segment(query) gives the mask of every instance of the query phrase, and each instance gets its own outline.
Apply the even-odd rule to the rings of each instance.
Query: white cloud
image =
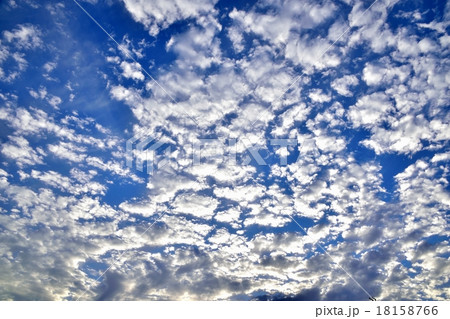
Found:
[[[335,90],[336,90],[338,94],[349,97],[354,95],[354,91],[350,90],[352,87],[356,86],[359,82],[358,78],[354,75],[346,75],[341,78],[336,79],[332,82],[331,87]]]
[[[374,149],[374,151],[378,154],[386,152],[391,152],[408,153],[420,151],[422,148],[422,140],[433,140],[433,133],[423,116],[407,115],[392,123],[390,131],[383,128],[375,128],[373,131],[374,133],[371,138],[362,142],[366,146]]]
[[[62,99],[60,97],[56,96],[54,96],[54,95],[50,97],[48,101],[51,106],[56,109],[57,109],[62,102]]]
[[[359,27],[349,35],[349,45],[354,46],[361,43],[363,41],[367,41],[374,52],[379,53],[396,44],[396,40],[394,35],[386,22],[387,17],[391,9],[399,0],[393,1],[379,1],[373,5],[370,10],[366,11],[367,7],[364,2],[360,1],[354,4],[348,18],[350,27]]]
[[[242,51],[244,48],[244,38],[240,30],[236,27],[232,27],[228,29],[228,36],[231,41],[233,45],[234,50],[238,53]]]
[[[83,153],[87,150],[84,148],[76,147],[76,146],[70,143],[60,142],[62,143],[50,145],[48,147],[49,151],[58,157],[62,159],[66,159],[73,162],[81,162],[86,158],[86,154]]]
[[[135,21],[142,23],[149,31],[152,36],[157,36],[161,29],[165,29],[175,22],[192,18],[197,19],[204,15],[213,13],[216,0],[197,0],[193,1],[177,0],[173,0],[161,2],[151,2],[139,0],[122,0],[126,8],[130,13]]]
[[[210,17],[201,19],[201,28],[195,27],[190,28],[186,33],[172,37],[168,42],[166,46],[167,51],[171,50],[175,52],[179,55],[179,59],[177,61],[177,65],[181,70],[191,69],[195,66],[204,69],[210,66],[213,62],[220,63],[219,56],[220,58],[219,40],[215,37],[217,33],[221,29],[221,25],[214,19]]]
[[[145,77],[144,75],[141,71],[141,66],[139,63],[135,62],[130,63],[125,61],[122,61],[120,65],[123,71],[122,76],[136,80],[144,81]]]
[[[445,255],[449,241],[430,243],[429,235],[445,236],[446,217],[449,207],[446,141],[450,138],[448,127],[448,76],[445,25],[429,24],[435,29],[422,40],[415,31],[415,22],[422,21],[420,11],[403,16],[415,19],[413,23],[393,28],[388,18],[396,2],[378,1],[364,17],[359,17],[369,4],[358,1],[323,3],[308,1],[264,1],[241,10],[223,11],[212,2],[123,0],[131,15],[155,36],[174,22],[189,19],[173,32],[168,29],[166,48],[175,60],[155,68],[154,77],[177,100],[175,104],[159,86],[146,80],[138,64],[122,61],[111,49],[106,55],[119,79],[108,72],[102,73],[111,97],[128,105],[135,117],[132,127],[127,126],[126,135],[144,131],[171,143],[174,149],[169,153],[172,163],[143,180],[124,167],[124,139],[113,135],[115,131],[75,112],[66,114],[67,97],[53,90],[54,82],[26,88],[32,97],[48,102],[57,94],[62,97],[53,104],[62,106],[47,113],[35,107],[20,107],[21,100],[8,93],[0,94],[4,106],[0,111],[0,119],[13,133],[1,148],[4,169],[0,169],[0,225],[9,231],[0,233],[3,252],[0,257],[0,273],[14,281],[0,279],[0,294],[5,299],[75,299],[86,289],[87,299],[233,299],[258,297],[262,294],[333,299],[361,299],[361,292],[336,265],[340,265],[379,299],[449,299],[442,287],[448,280]],[[269,136],[297,138],[299,144],[289,152],[299,152],[297,159],[285,166],[230,165],[217,159],[190,166],[193,144],[207,137],[220,137],[204,150],[204,156],[233,152],[233,148],[222,141],[228,138],[242,138],[236,147],[238,156],[245,156],[245,147],[252,144],[266,148]],[[371,148],[378,154],[393,152],[400,156],[424,150],[431,151],[394,177],[393,187],[382,187],[389,184],[378,156],[360,162],[353,153],[352,135],[363,129],[370,135],[359,144]],[[17,30],[1,39],[0,62],[10,58],[16,68],[3,70],[2,79],[18,77],[31,60],[13,41],[23,41]],[[141,41],[137,47],[126,35],[121,42],[141,60],[150,44]],[[72,165],[69,172],[57,165],[45,168],[46,150],[54,161]],[[223,50],[223,36],[229,37],[238,56]],[[108,271],[100,285],[93,279],[114,262],[118,266]],[[77,97],[83,97],[79,85],[65,81],[67,92],[77,88]],[[348,26],[353,26],[324,56],[320,57]],[[301,73],[303,77],[277,100]],[[137,182],[129,189],[123,176]],[[186,119],[186,113],[196,118],[200,126]],[[291,215],[305,230],[296,229]],[[320,251],[318,242],[332,258]],[[42,68],[52,73],[52,64]],[[278,148],[274,155],[286,154]],[[45,151],[33,145],[46,145]]]
[[[249,216],[245,218],[243,222],[245,227],[256,224],[257,225],[261,225],[267,227],[283,227],[288,223],[292,221],[289,217],[279,212],[274,213],[258,205],[250,205],[252,210]]]
[[[309,96],[312,101],[315,102],[321,103],[328,102],[331,100],[331,96],[328,94],[322,93],[324,92],[320,89],[315,89],[310,91]]]
[[[75,184],[71,178],[62,175],[54,171],[41,172],[33,169],[31,172],[31,177],[40,180],[46,184],[63,191],[68,193],[77,195],[87,193],[94,195],[99,195],[97,194],[105,195],[106,187],[98,182],[86,181],[82,184]]]
[[[41,31],[35,26],[31,25],[18,25],[14,30],[10,31],[4,31],[3,34],[4,39],[8,42],[13,42],[13,44],[19,48],[24,49],[30,49],[42,46]]]
[[[397,79],[397,83],[401,83],[408,79],[411,71],[409,66],[394,67],[385,61],[383,66],[378,66],[371,64],[367,64],[363,70],[363,80],[370,86],[382,84],[392,84],[393,79]]]
[[[321,70],[326,68],[338,66],[341,62],[340,56],[333,52],[335,48],[330,48],[329,40],[318,37],[318,38],[311,39],[306,36],[300,38],[297,37],[288,42],[286,46],[286,57],[294,62],[294,63],[299,64],[305,68],[308,73],[310,69],[316,69]]]
[[[336,8],[334,4],[323,5],[318,3],[307,1],[300,3],[297,1],[291,1],[267,1],[257,4],[257,7],[267,7],[271,9],[267,13],[263,13],[253,10],[249,12],[233,10],[229,15],[245,32],[253,32],[277,45],[288,42],[292,30],[299,32],[304,29],[311,29],[324,22],[331,17]],[[302,22],[301,24],[297,23],[299,18]]]
[[[229,199],[235,201],[244,205],[245,207],[247,202],[252,202],[259,197],[263,195],[264,191],[264,187],[259,184],[257,188],[253,185],[249,185],[245,186],[239,186],[231,188],[228,187],[224,188],[215,188],[214,193],[217,197],[221,197]]]
[[[46,63],[45,63],[43,67],[46,72],[49,73],[51,72],[56,68],[57,64],[56,62],[48,62]]]
[[[39,148],[36,149],[30,146],[28,140],[21,136],[11,136],[8,143],[2,144],[1,151],[3,155],[15,161],[19,167],[23,167],[29,165],[42,164],[44,156],[46,155],[44,151]]]
[[[394,110],[392,103],[389,100],[387,96],[383,93],[378,92],[370,95],[366,95],[358,99],[357,103],[349,108],[348,116],[352,123],[353,123],[354,127],[365,126],[371,127],[376,125],[387,119],[388,112]]]
[[[192,215],[199,218],[206,219],[211,219],[214,214],[214,210],[217,208],[218,202],[216,199],[206,196],[203,196],[195,194],[183,194],[176,197],[173,203],[174,212],[181,214],[185,214]]]
[[[241,213],[240,208],[236,208],[234,207],[224,211],[218,211],[216,215],[215,214],[214,219],[220,222],[227,223],[231,225],[231,226],[235,228],[239,228],[240,218]]]

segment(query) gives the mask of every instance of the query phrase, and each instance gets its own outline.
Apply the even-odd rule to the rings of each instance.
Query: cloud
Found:
[[[21,49],[31,49],[42,46],[41,31],[35,26],[29,24],[27,25],[17,25],[17,27],[11,31],[4,31],[3,34],[4,39],[8,42],[13,42],[15,46]]]
[[[173,203],[174,210],[176,213],[192,215],[196,217],[208,219],[212,218],[213,215],[218,203],[215,199],[208,197],[198,195],[194,194],[190,195],[184,195],[184,194],[176,197]]]
[[[0,80],[8,83],[16,80],[28,67],[28,63],[26,56],[29,50],[40,48],[44,45],[41,39],[42,34],[38,27],[30,24],[18,25],[17,28],[10,31],[4,31],[0,40],[1,47],[0,52]]]
[[[241,11],[234,9],[230,12],[229,16],[246,32],[253,32],[277,45],[283,43],[287,43],[292,31],[300,31],[304,29],[311,29],[324,22],[329,19],[337,7],[333,4],[325,5],[308,1],[301,3],[294,1],[266,1],[256,5],[254,9],[249,12]],[[266,10],[266,13],[262,13],[267,7],[272,10]],[[302,24],[295,23],[300,19]]]
[[[136,80],[140,80],[141,81],[145,79],[144,75],[141,71],[141,65],[135,62],[131,63],[124,61],[122,61],[120,65],[123,71],[122,76]]]
[[[377,53],[381,53],[388,48],[396,45],[396,40],[394,35],[386,22],[389,13],[398,1],[379,1],[373,5],[371,9],[367,11],[367,5],[363,2],[358,2],[354,4],[348,18],[350,28],[351,27],[358,27],[357,30],[349,35],[349,45],[352,46],[360,45],[362,43],[368,43],[372,50]]]
[[[8,143],[3,144],[1,148],[1,153],[8,158],[15,161],[19,167],[23,167],[27,165],[34,165],[43,163],[44,156],[47,154],[39,147],[35,149],[31,147],[27,139],[20,136],[11,136]]]
[[[125,278],[118,273],[110,272],[105,275],[105,278],[101,285],[98,289],[101,291],[99,295],[96,300],[102,301],[107,300],[116,300],[116,296],[120,294],[124,290],[125,286]]]
[[[62,143],[55,145],[49,145],[48,150],[55,155],[60,158],[69,160],[73,162],[80,162],[84,160],[86,156],[87,155],[83,154],[86,150],[85,148],[76,147],[76,146],[70,143],[66,143],[62,142]]]
[[[364,126],[369,127],[374,126],[378,124],[387,119],[388,112],[393,110],[393,106],[386,95],[383,93],[373,93],[373,94],[364,96],[358,99],[357,103],[349,108],[348,116],[351,121],[355,127]]]
[[[363,70],[363,79],[367,85],[371,86],[383,84],[387,85],[392,83],[395,77],[398,82],[404,82],[409,76],[411,71],[409,66],[394,67],[388,64],[383,66],[383,67],[370,64],[367,64]]]
[[[204,15],[213,13],[216,0],[199,0],[193,1],[175,0],[165,1],[164,3],[156,2],[148,2],[137,0],[123,0],[125,7],[132,16],[134,20],[143,24],[152,36],[157,36],[160,31],[167,28],[172,24],[180,20],[193,19],[199,19]]]
[[[57,63],[55,62],[48,62],[46,63],[45,63],[43,67],[45,71],[49,73],[53,71],[57,66]]]
[[[31,173],[31,177],[37,179],[41,180],[42,182],[70,194],[77,194],[88,193],[94,195],[100,194],[104,195],[106,190],[105,186],[97,182],[87,181],[83,184],[76,184],[68,177],[60,174],[54,171],[40,172],[32,169]]]
[[[448,282],[446,218],[450,204],[448,192],[448,41],[445,18],[426,14],[418,2],[407,8],[396,6],[396,2],[380,0],[363,15],[369,4],[359,1],[324,2],[272,1],[223,6],[214,1],[171,1],[159,2],[123,0],[124,7],[134,20],[112,33],[123,34],[121,42],[139,61],[128,62],[112,43],[94,41],[95,49],[81,45],[78,38],[93,39],[88,31],[75,36],[64,19],[16,26],[2,33],[0,55],[2,85],[0,119],[0,130],[6,133],[0,152],[0,219],[2,251],[0,258],[0,299],[101,300],[368,300],[364,290],[346,274],[346,270],[368,293],[382,300],[423,299],[449,299],[445,286]],[[126,153],[125,141],[133,136],[153,137],[171,146],[167,152],[157,153],[156,160],[171,159],[148,176],[124,164],[132,156],[146,158],[145,150]],[[272,147],[270,138],[292,138],[298,142],[287,149]],[[254,144],[268,165],[256,165],[247,149]],[[31,66],[47,73],[25,80],[20,77]],[[55,40],[50,22],[68,39],[62,45]],[[144,77],[143,64],[149,65],[159,85]],[[70,42],[78,45],[66,62],[63,46]],[[133,40],[143,28],[153,36],[137,43]],[[27,52],[46,47],[44,60]],[[81,83],[87,77],[67,78],[67,74],[91,74],[85,87]],[[48,7],[54,20],[62,11],[60,7]],[[100,284],[94,280],[113,263]],[[97,2],[98,9],[116,10],[105,3]],[[287,155],[287,166],[278,162],[280,155]],[[200,146],[201,160],[191,165]],[[97,98],[80,103],[83,96]],[[236,163],[221,156],[236,157]],[[107,94],[96,94],[105,87]]]
[[[220,55],[219,43],[220,43],[216,37],[217,33],[221,29],[221,25],[212,17],[206,17],[199,21],[201,27],[195,27],[191,28],[185,33],[173,37],[167,42],[166,49],[169,51],[173,51],[179,55],[180,59],[177,60],[177,65],[181,70],[190,69],[195,66],[204,69],[210,66],[214,62],[218,63]]]
[[[309,94],[310,99],[314,102],[322,103],[325,102],[329,102],[331,99],[332,98],[328,95],[323,93],[322,90],[318,89],[314,89],[316,90],[312,90]]]
[[[325,38],[317,38],[311,39],[304,35],[302,38],[296,38],[292,41],[287,43],[286,50],[286,58],[292,60],[293,62],[302,66],[308,70],[312,68],[323,69],[338,66],[341,62],[339,56],[333,53],[333,50],[329,50],[330,44]]]
[[[338,94],[348,97],[352,96],[354,93],[349,89],[357,85],[359,82],[358,78],[354,75],[346,75],[341,78],[334,80],[331,85],[333,89],[337,91]]]

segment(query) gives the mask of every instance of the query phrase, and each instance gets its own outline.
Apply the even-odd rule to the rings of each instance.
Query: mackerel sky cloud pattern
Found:
[[[144,1],[66,0],[62,1],[9,0],[0,2],[0,300],[369,300],[446,300],[450,299],[449,229],[448,225],[450,206],[449,165],[450,5],[448,1],[354,0],[269,0],[253,1],[191,0]]]

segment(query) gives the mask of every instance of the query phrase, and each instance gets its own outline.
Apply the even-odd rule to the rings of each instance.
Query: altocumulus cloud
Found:
[[[0,3],[0,32],[0,300],[364,300],[371,296],[384,300],[449,299],[449,249],[448,216],[450,205],[449,182],[449,38],[450,5],[445,1],[309,1],[272,0],[239,2],[200,0],[136,1],[78,1],[118,42],[112,41],[74,1],[10,1]],[[131,159],[133,164],[147,159],[146,149],[127,151],[126,141],[135,136],[161,141],[166,147],[155,155],[160,166],[150,175],[125,163]],[[285,148],[273,140],[296,141]]]

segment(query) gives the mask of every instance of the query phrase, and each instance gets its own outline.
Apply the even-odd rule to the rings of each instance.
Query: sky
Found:
[[[245,1],[203,0],[77,0],[51,1],[0,0],[0,300],[370,300],[450,300],[449,227],[450,198],[449,167],[450,2],[439,0],[277,0]]]

